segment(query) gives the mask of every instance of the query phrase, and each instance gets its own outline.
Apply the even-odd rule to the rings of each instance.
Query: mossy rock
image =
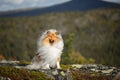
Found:
[[[0,66],[0,76],[4,77],[8,77],[12,80],[50,80],[50,78],[46,77],[48,76],[43,73],[38,71],[30,71],[26,69],[19,69],[11,67],[4,66]]]
[[[5,78],[10,78],[12,80],[113,80],[120,71],[120,69],[118,68],[105,66],[103,65],[95,65],[91,64],[91,65],[89,64],[85,65],[79,64],[81,65],[76,64],[78,65],[61,65],[62,69],[56,69],[52,68],[47,70],[47,69],[32,70],[21,68],[14,68],[14,66],[0,66],[0,79],[4,77]],[[102,71],[107,71],[107,73],[106,73]],[[4,80],[9,80],[7,79],[1,79]],[[109,74],[108,72],[109,70]],[[115,80],[117,80],[116,78]],[[111,70],[113,71],[110,71]]]
[[[75,70],[77,71],[73,70],[71,71],[73,78],[73,80],[109,80],[111,79],[107,76],[102,76],[95,73],[91,74],[92,73],[87,73],[80,71],[79,71]]]

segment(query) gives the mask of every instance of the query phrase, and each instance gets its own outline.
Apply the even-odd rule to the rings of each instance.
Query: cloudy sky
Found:
[[[66,2],[70,1],[72,0],[0,0],[0,11],[5,11],[18,9],[25,8],[39,7],[45,7],[54,5]],[[103,0],[105,1],[119,3],[120,5],[120,0]]]

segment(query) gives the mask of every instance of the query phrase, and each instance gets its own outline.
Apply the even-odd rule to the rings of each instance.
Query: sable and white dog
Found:
[[[57,69],[58,69],[62,68],[60,66],[60,61],[62,52],[64,45],[63,40],[61,35],[58,31],[54,29],[50,29],[50,30],[45,31],[39,39],[38,42],[38,48],[37,53],[33,59],[32,62],[32,64],[27,66],[28,68],[33,69],[50,69],[50,67],[57,67]]]

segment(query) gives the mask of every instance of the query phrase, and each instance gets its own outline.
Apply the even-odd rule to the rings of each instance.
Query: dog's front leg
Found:
[[[60,64],[61,63],[57,61],[57,69],[61,69]]]
[[[50,65],[48,64],[47,64],[41,69],[50,69]]]
[[[57,69],[61,69],[60,64],[60,58],[58,58],[57,61]]]

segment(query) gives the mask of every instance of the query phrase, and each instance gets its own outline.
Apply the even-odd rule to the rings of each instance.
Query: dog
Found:
[[[34,57],[31,64],[28,66],[26,66],[32,69],[50,69],[51,67],[53,68],[57,67],[57,69],[61,69],[60,65],[61,55],[63,50],[64,44],[63,39],[61,35],[57,30],[53,29],[48,29],[50,30],[46,30],[38,40],[38,48],[37,53]]]

